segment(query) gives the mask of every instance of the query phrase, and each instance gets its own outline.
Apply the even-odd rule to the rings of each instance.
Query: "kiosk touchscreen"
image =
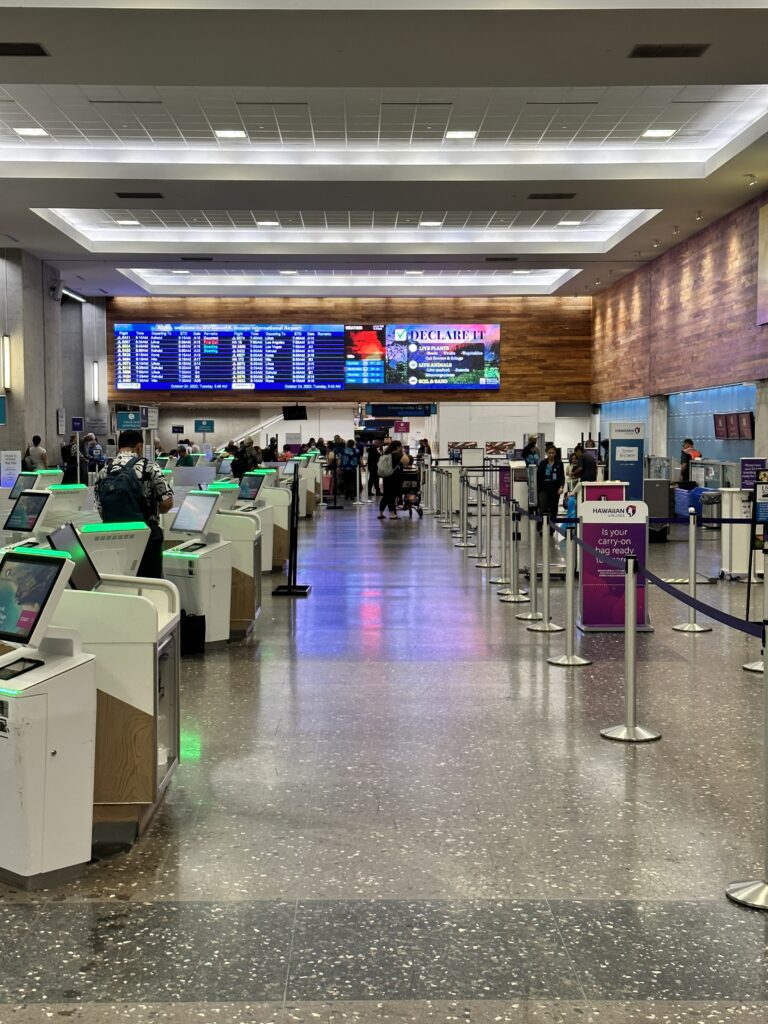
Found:
[[[267,476],[262,474],[255,475],[245,474],[241,480],[239,496],[240,500],[255,501],[262,486],[267,478]]]
[[[299,460],[293,459],[282,464],[282,471],[281,475],[284,477],[291,478],[294,476],[295,466],[300,464]]]
[[[53,550],[64,553],[73,561],[73,570],[69,580],[69,586],[76,590],[91,591],[97,590],[101,582],[101,576],[84,547],[73,525],[66,524],[47,536],[48,543]]]
[[[38,648],[43,638],[58,599],[72,572],[72,565],[67,557],[49,554],[36,554],[11,551],[4,554],[0,563],[0,642],[18,647]],[[28,659],[19,659],[5,665],[6,657],[0,657],[0,681],[14,678],[34,666],[25,663]]]
[[[36,529],[51,496],[50,491],[24,491],[16,500],[14,505],[4,524],[4,530],[22,533],[31,533]]]
[[[155,460],[156,464],[162,469],[164,469],[168,466],[169,458],[168,456],[158,456]]]
[[[172,531],[196,535],[205,535],[215,512],[219,498],[219,494],[216,490],[210,491],[192,491],[188,493],[179,509],[171,527]],[[192,550],[191,546],[187,546],[186,550]],[[199,546],[204,547],[205,543]]]
[[[10,501],[16,501],[23,491],[32,490],[36,489],[37,484],[40,479],[36,473],[32,472],[22,472],[17,477],[8,497]]]

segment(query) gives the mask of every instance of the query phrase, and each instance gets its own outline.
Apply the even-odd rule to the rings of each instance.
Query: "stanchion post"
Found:
[[[765,577],[765,573],[768,568],[768,538],[765,538],[763,546],[764,568],[763,599],[763,619],[768,621],[768,582]],[[764,630],[763,635],[762,650],[763,658],[754,662],[746,663],[742,666],[744,670],[756,673],[763,673],[765,668],[766,658],[766,634]]]
[[[550,584],[551,580],[550,565],[550,553],[551,541],[549,533],[549,514],[545,513],[543,517],[542,544],[542,620],[527,627],[528,631],[549,633],[563,631],[565,627],[551,623],[550,594]]]
[[[446,468],[444,471],[444,500],[445,512],[440,524],[442,529],[451,529],[453,524],[453,506],[452,483],[452,475],[450,470]]]
[[[689,517],[688,542],[689,579],[688,590],[689,595],[692,599],[696,600],[697,580],[696,522],[696,510],[691,506],[688,511]],[[698,624],[696,620],[696,608],[688,606],[688,619],[686,623],[678,624],[672,627],[675,631],[695,634],[712,631],[712,627]]]
[[[517,614],[516,618],[522,621],[540,621],[544,616],[538,610],[538,564],[537,541],[537,528],[535,511],[529,508],[529,550],[530,572],[529,580],[530,612]]]
[[[485,517],[484,513],[485,503],[485,488],[484,483],[478,482],[476,491],[477,495],[476,514],[477,519],[476,532],[477,545],[476,546],[476,556],[479,560],[485,557]]]
[[[499,492],[499,514],[498,533],[500,564],[501,570],[499,576],[488,579],[490,584],[506,586],[510,583],[509,572],[509,554],[507,536],[509,527],[508,522],[508,512],[509,502]]]
[[[488,569],[498,567],[500,564],[493,561],[492,511],[493,505],[493,492],[491,486],[486,486],[484,489],[485,500],[483,520],[484,520],[483,530],[484,552],[480,557],[482,559],[476,563],[477,567]]]
[[[528,602],[527,592],[521,590],[519,583],[519,544],[521,537],[521,514],[518,502],[512,502],[509,542],[510,547],[509,557],[511,588],[508,593],[499,592],[502,603],[508,603],[515,604]]]
[[[358,457],[358,464],[355,468],[356,476],[356,498],[352,504],[359,506],[365,503],[361,499],[361,475],[362,467]]]
[[[661,734],[637,724],[636,650],[637,586],[638,563],[636,557],[630,557],[625,560],[625,578],[624,582],[625,608],[625,723],[619,726],[603,729],[600,734],[604,738],[615,741],[636,743],[653,741],[661,739]]]
[[[465,469],[460,470],[460,520],[461,532],[459,541],[454,545],[459,548],[469,548],[474,546],[475,542],[469,540],[468,508],[469,486],[469,480]]]
[[[575,580],[576,552],[575,527],[569,525],[566,530],[566,574],[565,578],[566,596],[566,624],[565,631],[566,651],[564,655],[548,658],[548,663],[554,666],[573,667],[591,664],[591,661],[575,653],[576,616],[575,607]]]
[[[764,657],[763,664],[763,815],[763,859],[762,878],[757,880],[733,883],[726,888],[726,896],[734,902],[753,909],[768,910],[768,658]],[[763,619],[763,646],[765,651],[768,624],[768,618]],[[768,588],[768,583],[764,583],[764,587]]]

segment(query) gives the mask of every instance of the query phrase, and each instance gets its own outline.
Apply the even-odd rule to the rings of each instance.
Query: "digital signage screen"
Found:
[[[355,325],[118,323],[114,325],[115,385],[116,391],[217,391],[388,389],[406,390],[419,389],[498,390],[500,383],[500,328],[498,324],[359,324]]]

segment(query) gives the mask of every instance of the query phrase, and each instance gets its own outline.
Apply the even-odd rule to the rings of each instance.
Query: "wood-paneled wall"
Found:
[[[759,209],[768,199],[764,194],[718,221],[595,297],[593,313],[593,378],[592,401],[599,402],[723,385],[768,378],[768,325],[757,326],[758,229]]]
[[[114,391],[113,323],[118,322],[172,322],[423,323],[501,323],[501,386],[498,392],[444,391],[427,395],[433,401],[589,401],[591,383],[591,302],[590,298],[552,297],[468,298],[231,298],[117,297],[107,302],[107,329],[109,397],[111,401],[136,402],[139,394]],[[358,402],[425,398],[428,392],[346,390],[342,392],[258,392],[250,396],[255,403],[302,397],[311,402]],[[242,392],[141,392],[141,399],[151,402],[224,404],[248,401]]]

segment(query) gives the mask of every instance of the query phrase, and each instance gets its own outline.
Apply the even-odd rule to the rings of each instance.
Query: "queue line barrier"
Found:
[[[601,729],[601,737],[609,740],[636,744],[661,740],[661,732],[638,724],[636,585],[639,574],[689,609],[689,623],[673,628],[695,634],[707,629],[689,629],[697,611],[718,623],[760,640],[764,651],[768,634],[768,582],[764,583],[763,621],[743,620],[696,598],[695,534],[697,522],[695,510],[689,510],[689,577],[687,594],[640,564],[635,556],[615,559],[599,551],[576,535],[576,519],[554,517],[552,523],[566,536],[566,628],[551,626],[549,614],[549,546],[545,535],[542,580],[544,590],[543,611],[539,614],[537,606],[536,548],[539,522],[548,534],[550,523],[549,517],[520,509],[517,502],[481,485],[472,485],[462,476],[462,506],[470,489],[477,491],[484,501],[479,510],[479,525],[494,499],[500,503],[503,521],[511,513],[511,528],[508,533],[510,548],[510,569],[513,593],[501,596],[502,601],[513,603],[525,598],[518,594],[520,524],[524,515],[528,518],[531,570],[530,613],[516,615],[517,619],[535,622],[527,629],[537,632],[565,631],[566,651],[563,656],[547,658],[552,666],[577,667],[591,663],[575,653],[575,549],[577,545],[604,564],[624,572],[624,720],[620,725]],[[761,667],[763,678],[763,782],[764,825],[762,878],[728,885],[725,891],[731,901],[750,908],[768,911],[768,658],[764,655]],[[488,568],[492,560],[492,545],[489,527],[485,534],[488,546],[485,552],[486,562],[478,562],[479,567]],[[744,520],[723,519],[719,522],[749,523]],[[507,530],[500,526],[501,544]],[[763,550],[768,557],[768,541],[766,537]]]

